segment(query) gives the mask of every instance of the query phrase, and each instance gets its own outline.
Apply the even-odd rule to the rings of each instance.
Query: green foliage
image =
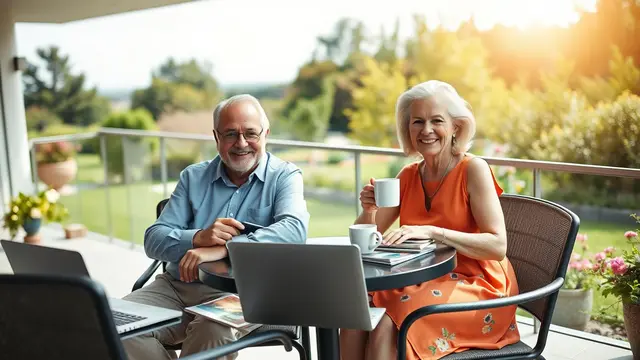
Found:
[[[328,77],[323,79],[323,87],[320,95],[312,99],[299,99],[296,106],[290,114],[290,120],[291,125],[290,132],[297,138],[302,140],[317,141],[322,141],[326,134],[333,105],[333,101],[335,92],[334,78]]]
[[[339,164],[347,158],[347,154],[340,152],[330,152],[327,159],[327,163],[331,165],[337,165]]]
[[[174,180],[179,179],[180,172],[190,165],[201,161],[201,154],[197,152],[195,153],[175,153],[168,156],[166,160],[167,162],[167,179]],[[151,165],[152,178],[155,182],[161,180],[161,166],[159,157],[155,157]]]
[[[177,63],[170,57],[152,76],[151,85],[147,88],[135,90],[131,97],[131,109],[143,108],[149,111],[156,120],[165,112],[183,111],[188,112],[201,109],[210,109],[221,96],[219,86],[211,74],[212,68],[209,63],[200,64],[194,60],[190,60],[183,63]]]
[[[62,120],[55,114],[46,108],[34,105],[26,109],[25,113],[26,117],[27,126],[27,130],[30,131],[40,132],[53,125],[57,125],[62,123]]]
[[[640,304],[640,255],[638,234],[639,230],[635,232],[631,231],[627,231],[624,235],[631,250],[622,250],[622,256],[615,256],[615,249],[608,248],[596,255],[598,260],[593,269],[594,274],[600,277],[602,293],[605,297],[612,295],[622,302],[636,304]],[[631,215],[640,224],[640,218],[635,214]],[[601,309],[602,312],[607,309]]]
[[[85,89],[85,74],[74,75],[71,71],[70,61],[68,55],[62,55],[58,47],[52,46],[46,49],[36,49],[39,60],[45,63],[46,72],[43,76],[39,67],[30,62],[23,75],[25,107],[28,109],[34,107],[45,109],[59,118],[66,124],[79,125],[90,125],[100,121],[110,112],[110,105],[107,99],[98,95],[97,88]]]
[[[348,109],[344,112],[349,118],[350,137],[354,138],[364,145],[383,147],[397,147],[396,124],[394,111],[396,99],[409,85],[403,73],[404,64],[400,62],[392,63],[380,63],[371,58],[365,58],[363,63],[367,73],[361,79],[362,86],[354,89],[352,93],[353,99],[353,109]]]
[[[12,199],[9,205],[9,211],[4,214],[4,227],[8,229],[12,238],[14,239],[19,229],[27,219],[42,219],[46,221],[60,222],[68,217],[68,211],[66,207],[58,202],[60,195],[55,189],[44,190],[35,195],[27,195],[21,192],[16,197]]]
[[[131,166],[134,164],[125,163],[125,155],[123,149],[122,137],[116,136],[109,136],[106,141],[107,155],[107,164],[108,172],[113,176],[120,176],[124,175],[125,165],[130,165],[128,169],[133,170],[137,167],[144,165],[145,159],[157,148],[157,139],[153,138],[132,137],[127,139],[127,144],[134,145],[128,150],[139,149],[143,151],[142,158],[138,157],[133,154],[127,154],[127,158],[131,161],[138,161],[137,166]],[[113,113],[106,119],[102,125],[103,127],[114,128],[144,130],[155,130],[156,126],[150,113],[142,108],[125,112]]]

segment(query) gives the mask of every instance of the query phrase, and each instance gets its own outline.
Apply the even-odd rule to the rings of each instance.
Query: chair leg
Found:
[[[311,349],[310,338],[309,327],[305,326],[301,327],[301,337],[302,345],[304,349],[306,358],[307,360],[311,360]]]
[[[296,341],[292,341],[292,346],[297,350],[299,354],[300,360],[310,360],[310,358],[307,358],[306,353],[307,352],[305,348],[300,343]]]

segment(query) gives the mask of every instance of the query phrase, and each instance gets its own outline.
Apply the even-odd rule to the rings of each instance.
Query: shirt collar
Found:
[[[265,152],[259,161],[258,165],[250,175],[248,180],[251,181],[254,176],[263,182],[265,181],[265,175],[268,159],[270,155],[268,152]],[[212,180],[213,183],[221,178],[226,182],[230,183],[230,182],[224,169],[224,164],[219,154],[217,157],[217,163],[215,171]]]

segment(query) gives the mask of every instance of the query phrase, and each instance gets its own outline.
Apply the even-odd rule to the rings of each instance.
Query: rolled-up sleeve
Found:
[[[193,248],[193,237],[201,229],[190,229],[188,228],[192,221],[193,214],[190,206],[188,194],[189,184],[188,168],[181,172],[179,181],[168,202],[159,218],[145,231],[144,240],[144,246],[147,256],[154,259],[175,263],[179,262],[186,252],[188,250]]]
[[[307,238],[309,220],[310,216],[307,209],[306,202],[304,198],[304,187],[302,174],[300,169],[292,165],[289,165],[286,172],[281,175],[277,182],[276,194],[274,204],[274,223],[268,226],[258,230],[253,233],[234,237],[233,241],[277,242],[284,243],[305,243]]]

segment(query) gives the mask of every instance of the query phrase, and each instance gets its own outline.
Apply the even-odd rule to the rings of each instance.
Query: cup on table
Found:
[[[400,179],[396,178],[386,178],[382,179],[376,179],[374,183],[374,191],[376,206],[381,207],[396,207],[400,205]]]
[[[349,226],[349,236],[351,244],[353,244],[359,247],[361,254],[369,254],[373,252],[383,241],[383,237],[381,233],[377,229],[377,225],[373,224],[358,224]]]

